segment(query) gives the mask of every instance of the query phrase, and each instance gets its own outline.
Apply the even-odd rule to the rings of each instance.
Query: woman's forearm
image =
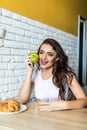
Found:
[[[70,101],[66,101],[67,105],[67,109],[77,109],[87,107],[87,98],[83,98],[85,99],[79,99]]]
[[[28,71],[25,79],[19,93],[19,102],[25,104],[23,103],[27,103],[31,94],[32,88],[32,81],[31,83],[32,73],[29,71]]]
[[[79,99],[71,101],[63,101],[65,100],[53,101],[49,102],[48,105],[44,105],[39,107],[39,110],[42,111],[49,111],[62,110],[67,110],[74,109],[78,109],[82,108],[87,107],[87,99],[85,98],[83,99]],[[43,102],[42,103],[43,105]]]

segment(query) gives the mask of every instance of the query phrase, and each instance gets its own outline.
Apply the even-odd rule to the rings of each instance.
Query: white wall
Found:
[[[25,65],[25,60],[26,54],[28,50],[35,51],[37,50],[39,45],[47,38],[53,38],[60,42],[61,45],[64,49],[69,57],[69,63],[70,65],[74,70],[77,75],[78,71],[78,40],[76,36],[72,35],[57,29],[47,25],[41,23],[22,16],[9,11],[4,9],[0,9],[0,28],[4,28],[6,29],[5,35],[4,37],[0,39],[0,98],[3,100],[9,98],[11,98],[18,97],[18,93],[25,76],[26,72]]]

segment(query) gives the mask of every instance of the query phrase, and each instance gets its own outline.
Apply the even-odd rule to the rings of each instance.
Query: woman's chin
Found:
[[[41,70],[42,69],[48,68],[45,66],[40,66]]]

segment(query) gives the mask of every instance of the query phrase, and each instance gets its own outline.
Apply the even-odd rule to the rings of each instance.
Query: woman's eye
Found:
[[[47,55],[52,56],[54,55],[49,53],[49,54]]]
[[[43,54],[42,50],[41,52],[40,50],[39,54]]]

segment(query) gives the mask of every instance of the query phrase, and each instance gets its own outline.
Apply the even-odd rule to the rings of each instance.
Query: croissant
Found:
[[[15,100],[10,100],[7,102],[1,102],[0,105],[0,112],[15,112],[19,110],[20,108],[20,103]]]

